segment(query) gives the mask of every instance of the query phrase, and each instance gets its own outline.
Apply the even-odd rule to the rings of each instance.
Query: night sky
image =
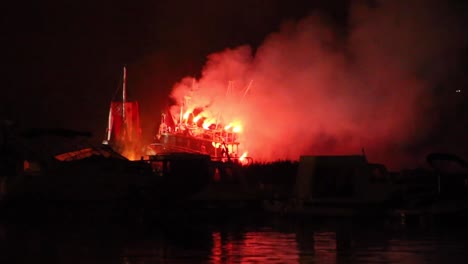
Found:
[[[90,131],[98,142],[104,137],[109,105],[116,90],[121,84],[123,66],[127,65],[129,98],[140,101],[144,135],[148,136],[159,122],[161,110],[166,106],[171,89],[176,82],[187,75],[198,76],[209,54],[246,44],[255,50],[270,33],[277,31],[284,21],[301,19],[312,12],[319,13],[345,37],[348,29],[349,1],[311,1],[248,0],[226,1],[215,0],[183,1],[179,0],[109,1],[17,1],[2,5],[1,25],[2,29],[2,103],[0,109],[0,118],[12,120],[26,127],[59,127]],[[468,59],[462,58],[446,77],[449,81],[433,84],[434,90],[443,100],[435,103],[437,121],[425,137],[414,143],[414,149],[437,141],[442,150],[452,150],[451,146],[458,146],[455,150],[462,154],[468,149],[466,92]],[[466,4],[454,2],[453,10],[460,12],[466,9]],[[464,43],[465,49],[459,56],[468,57],[468,46]],[[355,1],[377,6],[379,1]],[[466,21],[460,21],[463,25],[467,25]]]
[[[285,1],[175,1],[171,0],[153,1],[47,1],[14,2],[2,7],[3,41],[3,60],[4,74],[1,118],[13,120],[27,126],[43,126],[66,127],[93,131],[99,138],[104,133],[109,103],[121,82],[123,65],[128,67],[128,88],[130,97],[140,101],[143,114],[151,115],[153,111],[159,111],[154,116],[159,119],[159,112],[173,84],[185,75],[199,74],[207,55],[218,50],[243,44],[258,45],[267,34],[276,30],[284,19],[303,17],[314,7],[321,6],[330,9],[335,16],[342,17],[346,10],[343,0],[331,5],[323,1],[289,4]]]

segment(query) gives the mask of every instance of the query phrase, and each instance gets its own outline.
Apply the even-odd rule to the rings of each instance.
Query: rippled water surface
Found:
[[[106,221],[96,224],[70,224],[59,222],[34,225],[30,224],[4,223],[0,226],[0,263],[7,263],[154,263],[416,263],[468,263],[468,230],[461,228],[412,228],[397,226],[371,225],[357,222],[339,221],[329,221],[315,222],[278,219],[265,219],[253,221],[226,221],[214,223],[184,219],[181,221],[156,222],[143,225],[119,225]]]

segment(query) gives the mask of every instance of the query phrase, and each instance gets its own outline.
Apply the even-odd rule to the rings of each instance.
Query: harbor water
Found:
[[[36,222],[32,219],[3,222],[0,226],[0,263],[101,263],[143,264],[150,263],[329,263],[468,263],[468,229],[463,227],[421,226],[409,226],[373,222],[372,219],[364,222],[347,219],[286,219],[274,216],[252,217],[238,215],[234,219],[230,217],[195,219],[186,216],[179,218],[152,221],[143,223],[122,224],[112,220],[100,221],[64,221],[60,220]]]

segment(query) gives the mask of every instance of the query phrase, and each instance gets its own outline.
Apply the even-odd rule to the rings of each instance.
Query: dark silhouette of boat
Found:
[[[268,212],[279,213],[285,215],[293,215],[319,217],[337,217],[374,216],[384,217],[387,207],[400,187],[393,183],[389,173],[384,165],[369,163],[364,155],[347,155],[345,156],[301,156],[297,174],[291,195],[284,197],[274,197],[264,201],[264,209]]]
[[[2,204],[12,207],[19,205],[31,206],[60,205],[68,207],[84,204],[114,205],[127,207],[140,206],[147,206],[156,207],[167,201],[171,202],[186,199],[201,189],[209,179],[209,156],[203,155],[171,153],[151,157],[150,159],[133,161],[129,160],[115,151],[108,145],[92,146],[84,138],[91,137],[90,133],[61,129],[28,129],[15,134],[3,135],[1,150],[2,171],[0,177],[0,191]]]
[[[468,163],[457,155],[445,153],[430,153],[426,159],[432,170],[425,172],[416,184],[420,187],[411,189],[402,195],[400,204],[392,213],[392,217],[396,218],[400,223],[404,224],[447,223],[465,222],[468,218]],[[407,187],[415,186],[416,183],[406,183]]]

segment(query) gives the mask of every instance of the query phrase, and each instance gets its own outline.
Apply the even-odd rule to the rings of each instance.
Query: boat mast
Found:
[[[124,65],[123,72],[123,86],[122,103],[122,117],[125,122],[125,110],[126,94],[126,68]]]
[[[125,106],[126,104],[126,77],[127,71],[125,65],[123,68],[123,77],[122,96],[122,125],[123,129],[122,134],[122,139],[125,140],[127,136],[127,131],[126,112]]]
[[[107,132],[106,138],[107,142],[110,142],[111,138],[112,128],[113,123],[112,110],[112,105],[109,109],[108,123]]]

